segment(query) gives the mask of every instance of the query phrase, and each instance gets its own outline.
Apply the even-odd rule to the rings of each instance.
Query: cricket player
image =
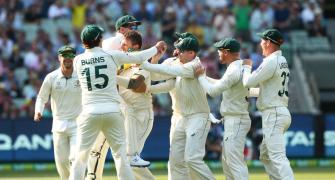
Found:
[[[279,31],[275,29],[269,29],[259,34],[262,39],[260,43],[265,58],[259,67],[251,73],[251,68],[252,62],[249,60],[245,60],[243,71],[243,85],[246,87],[253,87],[259,85],[260,87],[260,92],[259,97],[257,100],[257,107],[262,113],[263,140],[260,146],[260,159],[263,163],[266,171],[272,180],[293,180],[294,178],[293,172],[290,166],[290,163],[286,156],[285,146],[284,133],[289,127],[291,122],[291,116],[287,107],[288,105],[288,82],[290,73],[287,62],[280,49],[283,42],[283,37]]]
[[[209,109],[206,94],[196,78],[194,78],[194,73],[193,69],[200,60],[197,56],[199,49],[198,41],[192,34],[192,37],[181,38],[175,45],[179,52],[178,58],[169,58],[167,64],[151,64],[145,61],[140,67],[151,72],[160,73],[176,77],[175,86],[170,92],[172,100],[172,105],[173,113],[171,122],[170,139],[169,168],[168,179],[170,180],[201,179],[214,179],[213,174],[203,160],[205,153],[205,142],[210,128]]]
[[[87,180],[93,180],[91,179],[101,180],[102,178],[103,170],[109,146],[104,136],[101,132],[97,138],[92,148],[92,150],[89,156],[88,165],[88,173]],[[115,25],[116,29],[116,36],[108,38],[102,41],[102,49],[105,51],[118,50],[122,51],[121,44],[124,39],[124,34],[128,32],[133,30],[137,30],[137,27],[142,24],[134,16],[126,15],[121,17],[117,20]],[[140,167],[147,166],[151,163],[145,162],[138,156],[135,158],[140,160],[136,163],[130,162],[132,166],[138,166],[140,163]],[[121,104],[123,110],[124,108],[124,103],[121,98]],[[130,66],[127,64],[121,66],[127,68]]]
[[[102,41],[102,48],[105,50],[122,50],[121,45],[121,44],[124,39],[124,34],[132,30],[137,30],[139,25],[141,25],[141,22],[139,21],[134,17],[130,15],[126,15],[117,19],[115,26],[116,30],[116,33],[114,37],[111,37],[106,39]]]
[[[56,167],[59,175],[62,180],[68,180],[70,173],[70,165],[74,158],[74,153],[76,141],[76,119],[81,111],[81,90],[77,75],[73,68],[73,59],[75,56],[75,49],[69,46],[63,46],[58,51],[58,59],[60,63],[60,68],[48,74],[44,80],[36,100],[35,109],[34,121],[38,122],[41,121],[45,104],[51,95],[51,106],[53,117],[52,129]]]
[[[136,179],[141,180],[143,179],[148,180],[154,180],[155,178],[146,166],[150,166],[150,162],[142,160],[140,157],[140,154],[143,149],[145,142],[151,131],[153,126],[154,115],[153,111],[152,98],[151,93],[145,93],[146,87],[150,87],[151,82],[150,77],[150,72],[140,69],[137,64],[133,64],[128,66],[121,69],[119,76],[118,75],[119,92],[125,103],[125,113],[124,111],[125,118],[125,122],[127,153],[130,161],[134,165],[141,166],[144,168],[132,167],[132,169],[135,175]],[[142,43],[142,37],[138,32],[134,31],[130,31],[124,34],[125,38],[122,43],[122,49],[126,52],[133,52],[135,53],[141,49]],[[144,80],[144,87],[140,92],[129,89],[129,82],[133,76],[141,76]],[[127,83],[121,83],[122,80]]]
[[[148,59],[157,53],[166,49],[166,44],[162,41],[157,43],[154,47],[137,53],[133,55],[124,53],[120,51],[105,51],[101,49],[102,35],[103,29],[96,25],[88,25],[81,31],[81,39],[85,48],[85,52],[75,57],[74,64],[82,90],[82,101],[83,109],[78,121],[76,158],[71,169],[70,180],[83,180],[89,153],[99,133],[102,132],[111,148],[116,168],[118,179],[125,180],[131,180],[135,179],[130,167],[126,154],[124,123],[124,119],[120,109],[120,97],[117,90],[116,80],[117,70],[122,64],[129,63],[140,63]]]
[[[221,64],[227,64],[228,66],[226,72],[220,80],[213,80],[215,79],[208,80],[204,73],[205,73],[204,67],[200,65],[196,67],[195,72],[202,87],[208,94],[214,97],[222,93],[222,100],[220,110],[221,115],[224,117],[224,135],[222,155],[222,160],[223,170],[227,180],[248,180],[248,169],[244,159],[244,148],[247,134],[250,129],[251,123],[248,110],[248,102],[246,98],[248,95],[248,89],[243,86],[242,79],[243,62],[240,58],[240,44],[237,40],[230,38],[226,38],[214,44],[214,45],[218,50]]]

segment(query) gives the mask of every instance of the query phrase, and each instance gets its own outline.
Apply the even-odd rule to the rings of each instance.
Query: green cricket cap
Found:
[[[137,20],[134,16],[128,15],[124,15],[126,16],[123,16],[118,19],[117,20],[115,26],[116,30],[118,30],[122,27],[126,25],[132,24],[137,26],[142,24],[141,23],[141,22]]]
[[[180,39],[183,39],[189,37],[197,39],[192,33],[187,32],[181,33],[175,32],[175,36]]]
[[[81,34],[81,38],[82,42],[88,42],[92,41],[97,40],[97,39],[99,36],[100,35],[104,32],[103,28],[100,27],[100,26],[92,24],[93,25],[86,25],[82,31]]]
[[[66,45],[58,49],[58,55],[60,55],[66,58],[74,58],[76,56],[76,52],[74,48],[70,46]]]
[[[283,44],[284,40],[282,34],[276,29],[269,29],[265,30],[265,31],[261,33],[257,33],[262,39],[269,40],[273,43],[279,46],[282,44]]]
[[[199,50],[199,43],[197,39],[195,38],[189,37],[185,37],[187,38],[181,39],[178,43],[177,42],[174,46],[180,50],[181,51],[193,51],[198,52]]]
[[[239,42],[236,39],[232,38],[226,38],[224,39],[223,39],[215,43],[214,42],[214,47],[218,48],[219,50],[224,49],[228,50],[228,51],[233,53],[238,52],[239,52],[241,47]]]

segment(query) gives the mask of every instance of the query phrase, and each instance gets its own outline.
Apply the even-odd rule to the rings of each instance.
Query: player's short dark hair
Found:
[[[142,36],[137,31],[131,30],[133,31],[130,31],[124,34],[125,38],[125,39],[129,39],[133,45],[139,45],[139,49],[141,49],[142,45]]]
[[[96,40],[88,41],[83,40],[82,42],[85,48],[90,49],[96,47],[98,47],[100,43],[101,40],[102,42],[102,35],[100,34],[97,38]]]

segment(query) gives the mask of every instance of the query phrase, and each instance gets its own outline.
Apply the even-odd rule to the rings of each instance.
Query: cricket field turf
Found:
[[[57,180],[59,179],[55,171],[11,171],[7,172],[0,172],[0,180]],[[335,168],[295,168],[294,171],[296,180],[335,180]],[[264,169],[260,168],[256,168],[254,169],[249,169],[250,175],[250,180],[267,180],[268,178],[264,171]],[[167,171],[161,170],[157,170],[152,172],[158,180],[167,180]],[[106,171],[104,176],[104,180],[117,180],[115,175],[115,171],[110,172],[110,170]],[[217,180],[225,180],[223,173],[219,170],[215,170],[214,172]]]

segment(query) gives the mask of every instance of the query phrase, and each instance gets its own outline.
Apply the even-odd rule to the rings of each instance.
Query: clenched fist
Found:
[[[166,51],[167,47],[167,45],[164,41],[161,41],[157,42],[155,46],[156,46],[158,52],[156,53],[158,54],[162,54]]]

